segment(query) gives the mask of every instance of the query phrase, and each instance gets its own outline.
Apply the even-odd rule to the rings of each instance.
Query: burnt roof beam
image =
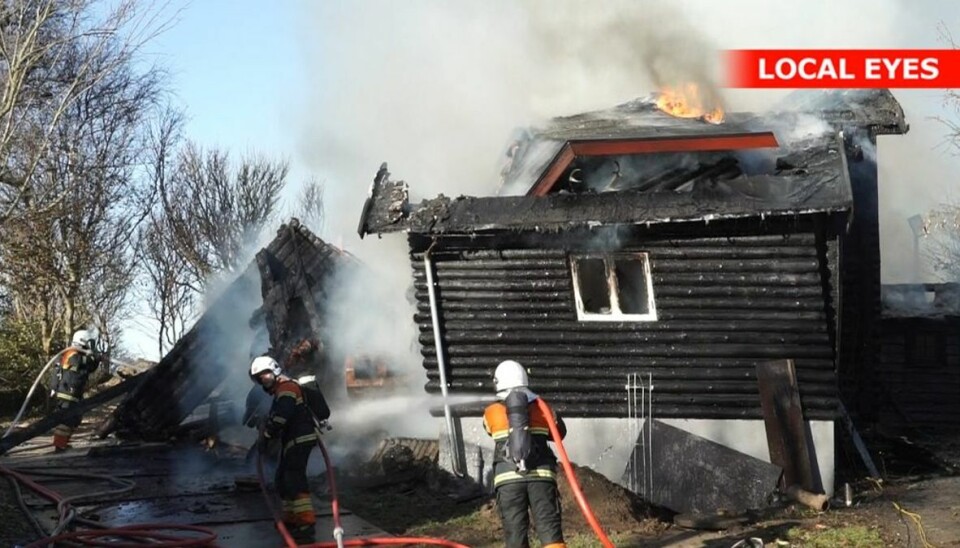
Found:
[[[562,175],[577,157],[595,157],[677,152],[697,152],[720,151],[766,148],[776,148],[780,145],[772,132],[714,135],[680,136],[645,138],[586,140],[568,140],[545,170],[540,178],[527,194],[531,196],[544,196],[550,192]]]

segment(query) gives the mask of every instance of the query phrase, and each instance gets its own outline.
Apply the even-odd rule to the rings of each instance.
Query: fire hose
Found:
[[[562,438],[553,417],[552,411],[543,399],[538,397],[536,401],[542,414],[546,419],[551,436],[558,451],[559,457],[571,489],[583,515],[602,544],[606,548],[611,548],[615,546],[603,530],[583,494],[562,442]]]
[[[65,497],[41,485],[18,471],[0,465],[0,473],[29,488],[42,497],[57,504],[59,515],[59,523],[52,536],[40,539],[29,544],[23,548],[37,548],[54,545],[66,541],[83,546],[105,546],[130,547],[148,544],[156,548],[187,548],[212,545],[217,539],[217,534],[206,528],[188,525],[146,524],[138,524],[107,528],[60,533],[72,521],[82,521],[91,526],[100,526],[94,522],[77,519],[75,511],[70,505],[70,501],[80,497]],[[129,481],[111,477],[112,482],[124,485],[120,489],[110,490],[109,494],[129,490]],[[66,477],[88,477],[107,478],[109,477],[89,474],[57,474]],[[139,543],[107,543],[106,539],[121,539],[140,541]],[[176,531],[201,535],[188,538],[169,534]],[[98,493],[86,493],[81,496],[89,496]],[[44,471],[44,475],[55,475]]]
[[[335,528],[333,534],[337,542],[321,542],[304,545],[297,544],[278,515],[274,504],[266,489],[266,483],[263,472],[262,453],[258,452],[258,459],[257,463],[260,486],[269,507],[275,518],[276,525],[288,548],[306,547],[313,548],[342,548],[346,546],[367,546],[421,544],[444,546],[456,548],[469,548],[464,545],[443,539],[423,538],[384,537],[343,540],[343,530],[340,519],[339,504],[332,461],[324,444],[318,435],[318,445],[324,458],[331,497],[331,504]],[[562,442],[562,438],[553,417],[552,411],[541,398],[536,398],[542,414],[546,418],[552,439],[556,445],[563,468],[574,496],[582,513],[604,548],[611,548],[615,546],[603,530],[583,494]]]
[[[71,347],[68,347],[54,355],[41,370],[36,378],[27,394],[23,403],[17,414],[3,435],[0,439],[5,438],[10,435],[19,423],[37,387],[49,368],[54,364],[59,357]],[[130,367],[130,365],[123,361],[111,358],[109,361],[115,364]],[[92,352],[81,349],[77,349],[82,352],[89,354]]]
[[[62,350],[52,357],[42,369],[30,388],[20,409],[8,428],[2,436],[4,438],[10,434],[18,424],[27,408],[28,404],[41,380],[47,371],[67,349]]]
[[[409,545],[414,544],[442,546],[453,548],[470,548],[467,546],[453,541],[424,537],[373,537],[344,540],[342,525],[340,519],[339,505],[333,463],[326,448],[318,435],[318,444],[325,462],[327,479],[330,487],[332,513],[335,527],[333,532],[336,542],[319,542],[302,545],[298,545],[283,522],[279,517],[276,507],[267,491],[263,468],[263,454],[258,451],[257,466],[260,486],[269,507],[274,517],[277,528],[288,548],[337,548],[363,546]]]

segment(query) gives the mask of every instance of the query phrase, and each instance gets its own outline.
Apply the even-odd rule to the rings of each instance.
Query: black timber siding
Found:
[[[631,238],[618,240],[616,252],[647,251],[650,255],[658,322],[579,322],[577,318],[568,256],[578,248],[561,246],[562,235],[529,235],[519,238],[526,246],[494,250],[476,248],[488,244],[439,238],[433,253],[443,337],[451,393],[492,393],[492,371],[500,360],[517,359],[531,370],[532,387],[570,416],[626,416],[626,375],[632,373],[653,374],[655,417],[702,418],[761,418],[755,371],[757,362],[791,357],[796,362],[802,401],[807,419],[833,419],[837,404],[835,356],[836,241],[826,236],[827,231],[812,229],[808,232],[721,237]],[[413,266],[421,344],[429,392],[440,392],[438,365],[434,343],[421,244],[413,236]],[[716,234],[712,226],[700,225],[700,232]]]
[[[839,245],[842,258],[841,281],[841,320],[844,328],[840,343],[839,376],[841,394],[851,413],[870,422],[876,419],[879,408],[874,404],[878,401],[877,386],[873,381],[879,346],[881,303],[881,269],[877,167],[873,161],[865,160],[848,164],[855,205],[852,222]]]
[[[879,419],[884,424],[928,430],[960,429],[960,317],[938,318],[885,318],[881,321],[882,341],[875,377],[879,386],[878,408],[882,410]]]

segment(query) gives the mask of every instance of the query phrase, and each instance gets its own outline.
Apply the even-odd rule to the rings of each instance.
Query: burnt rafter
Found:
[[[675,152],[723,151],[762,148],[774,148],[778,146],[777,140],[772,132],[759,132],[757,133],[738,133],[711,135],[654,137],[626,139],[571,140],[566,142],[535,184],[527,193],[532,196],[544,196],[550,193],[556,183],[576,158]]]

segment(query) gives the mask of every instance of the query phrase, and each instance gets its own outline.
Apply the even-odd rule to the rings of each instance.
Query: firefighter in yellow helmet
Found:
[[[539,539],[544,548],[558,548],[565,547],[561,524],[560,500],[556,482],[557,460],[548,444],[550,437],[547,421],[536,402],[538,396],[530,390],[527,373],[517,361],[508,360],[499,364],[495,371],[494,380],[499,401],[488,406],[484,413],[484,428],[495,441],[494,466],[494,482],[497,504],[504,530],[506,548],[528,548],[528,510],[532,513]],[[567,433],[562,418],[553,413],[555,421],[562,437]]]

